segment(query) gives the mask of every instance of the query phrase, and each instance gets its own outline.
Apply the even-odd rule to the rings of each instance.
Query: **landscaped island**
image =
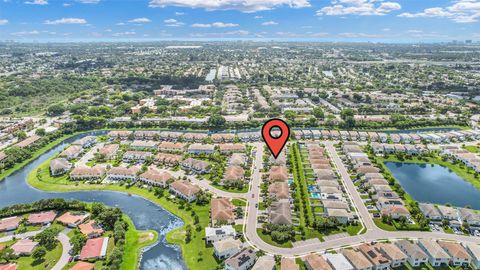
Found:
[[[137,266],[139,256],[143,248],[157,242],[157,233],[153,231],[140,232],[136,230],[130,219],[117,208],[110,208],[98,203],[89,204],[78,201],[67,201],[60,198],[42,200],[28,204],[19,204],[0,209],[0,232],[5,232],[4,236],[0,237],[0,259],[4,264],[16,266],[20,269],[113,269],[133,269]]]

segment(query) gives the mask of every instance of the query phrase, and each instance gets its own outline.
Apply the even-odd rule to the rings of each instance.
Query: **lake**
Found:
[[[140,269],[145,270],[187,269],[181,254],[179,247],[166,243],[165,237],[168,232],[183,225],[182,220],[173,215],[158,205],[138,196],[129,196],[125,193],[106,191],[61,192],[57,193],[40,191],[29,186],[26,182],[26,178],[29,172],[34,169],[46,160],[61,150],[75,140],[87,135],[97,135],[104,132],[100,131],[79,135],[66,140],[62,143],[48,151],[35,160],[2,181],[0,183],[0,208],[13,204],[28,203],[42,199],[59,197],[67,199],[75,199],[87,202],[100,202],[112,207],[118,207],[131,218],[137,229],[142,230],[156,230],[159,234],[159,242],[155,245],[145,250],[140,265]]]
[[[420,202],[426,202],[438,204],[444,204],[449,203],[454,206],[462,207],[469,205],[475,209],[480,209],[480,190],[447,168],[434,164],[420,164],[392,162],[385,162],[385,164],[407,193],[408,193],[416,200]]]

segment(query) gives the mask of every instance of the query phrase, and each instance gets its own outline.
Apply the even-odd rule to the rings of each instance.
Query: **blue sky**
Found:
[[[471,39],[480,41],[480,0],[118,0],[0,0],[0,40],[37,41],[89,41],[128,40],[163,40],[196,39],[204,40],[239,39],[345,41],[405,42],[430,42]]]

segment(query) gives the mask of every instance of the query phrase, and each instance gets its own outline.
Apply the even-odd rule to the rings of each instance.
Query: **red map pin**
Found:
[[[276,159],[281,152],[285,145],[290,135],[290,131],[289,127],[286,122],[280,119],[271,119],[264,124],[262,128],[262,136],[267,145],[267,146],[275,158]],[[272,136],[271,131],[275,127],[280,129],[280,136]]]

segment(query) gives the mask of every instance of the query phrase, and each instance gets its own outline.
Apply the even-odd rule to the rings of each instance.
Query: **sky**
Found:
[[[184,40],[284,40],[374,42],[438,42],[469,39],[480,40],[480,0],[0,0],[0,40],[52,42],[61,41],[117,41]]]

